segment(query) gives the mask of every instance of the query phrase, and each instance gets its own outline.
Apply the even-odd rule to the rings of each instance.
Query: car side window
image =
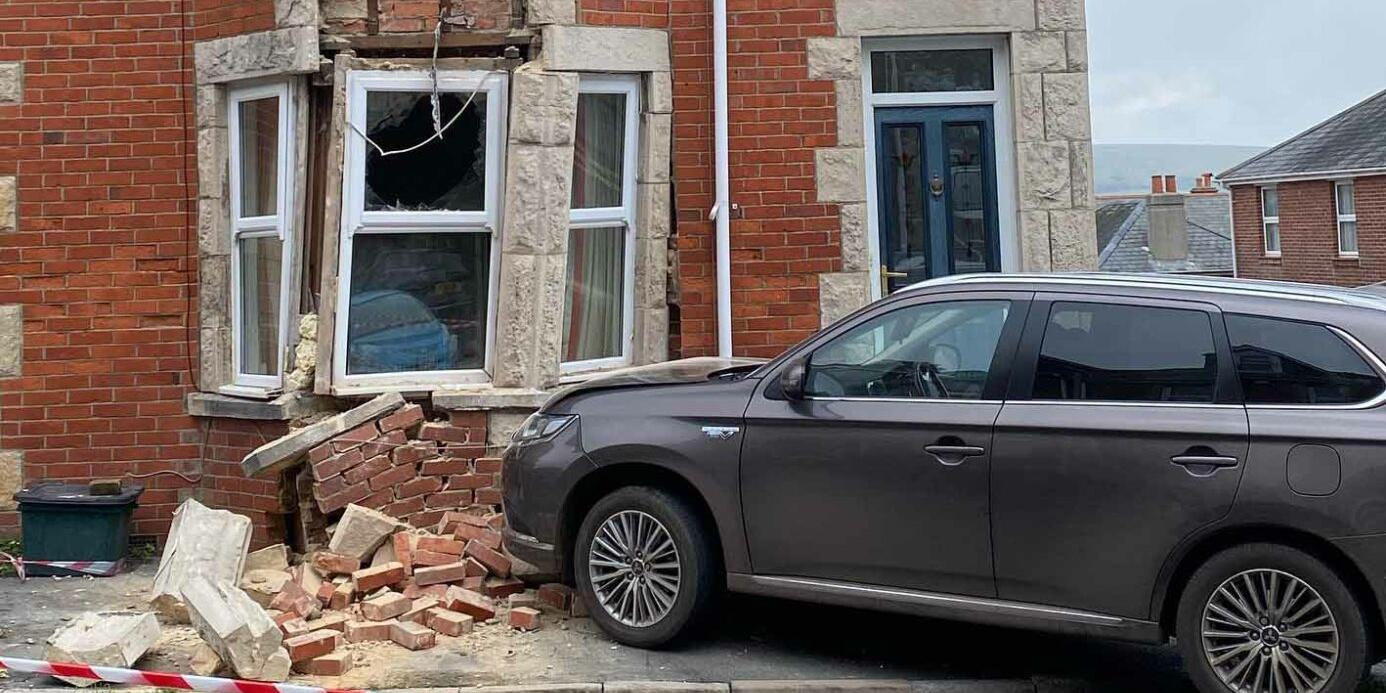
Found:
[[[1115,304],[1061,302],[1053,304],[1044,334],[1034,384],[1033,399],[1056,400],[1205,403],[1214,403],[1217,375],[1217,360],[1209,314],[1202,311]]]
[[[1350,404],[1370,401],[1386,389],[1381,376],[1343,339],[1323,325],[1244,315],[1226,315],[1226,323],[1246,404],[1296,404],[1319,405]]]
[[[816,350],[810,358],[805,394],[809,396],[932,399],[980,399],[1010,310],[1011,302],[979,300],[924,304],[906,307],[871,319]]]

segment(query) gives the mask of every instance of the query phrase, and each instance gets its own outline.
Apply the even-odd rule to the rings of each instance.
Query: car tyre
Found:
[[[706,613],[717,592],[719,563],[711,533],[689,502],[672,493],[653,487],[622,487],[597,501],[587,514],[579,530],[573,553],[573,567],[579,593],[591,617],[601,628],[620,643],[643,648],[658,648],[672,643],[689,632]]]
[[[1336,571],[1308,553],[1284,545],[1261,543],[1238,546],[1215,555],[1194,572],[1183,590],[1177,611],[1176,636],[1185,665],[1196,686],[1205,693],[1293,691],[1324,693],[1349,693],[1356,690],[1369,669],[1370,641],[1361,606]]]

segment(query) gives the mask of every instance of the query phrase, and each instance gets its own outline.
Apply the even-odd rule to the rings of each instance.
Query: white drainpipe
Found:
[[[727,0],[713,0],[713,15],[715,155],[715,205],[711,213],[716,222],[715,251],[717,307],[718,355],[723,358],[732,357],[730,225],[732,207],[730,200],[728,76]]]

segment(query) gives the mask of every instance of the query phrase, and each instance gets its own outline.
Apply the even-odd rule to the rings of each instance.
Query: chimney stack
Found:
[[[1200,175],[1196,185],[1191,191],[1191,193],[1200,195],[1215,194],[1219,192],[1213,181],[1214,176],[1211,172]]]
[[[1149,246],[1151,254],[1156,260],[1169,261],[1179,261],[1188,259],[1188,229],[1185,196],[1178,191],[1177,180],[1175,175],[1152,176],[1152,192],[1147,201],[1149,224]]]

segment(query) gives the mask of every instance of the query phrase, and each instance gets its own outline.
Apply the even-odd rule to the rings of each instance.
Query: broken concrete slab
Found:
[[[265,444],[248,454],[241,462],[242,472],[248,477],[275,473],[291,466],[304,456],[312,448],[354,428],[389,414],[406,405],[403,397],[397,393],[389,393],[377,397],[348,411],[291,432],[287,435]]]
[[[81,615],[77,620],[55,632],[49,639],[45,654],[48,661],[128,668],[132,667],[159,639],[161,632],[159,622],[153,613],[110,612],[106,613],[89,612]],[[85,687],[95,684],[95,680],[66,677],[57,677],[71,685]]]
[[[244,565],[244,571],[249,572],[255,570],[267,570],[288,571],[290,567],[289,562],[289,554],[287,546],[281,543],[249,553],[246,557]]]
[[[347,506],[346,510],[331,538],[328,548],[331,552],[353,558],[363,563],[369,561],[378,547],[396,531],[409,528],[408,525],[384,513],[358,505],[353,504]]]
[[[203,576],[214,582],[239,584],[251,535],[251,519],[225,510],[211,509],[190,498],[175,511],[171,529],[153,584],[150,604],[166,622],[188,623],[188,615],[180,594],[187,583],[195,577]]]
[[[283,640],[280,629],[271,617],[244,592],[227,583],[215,583],[200,574],[183,587],[183,596],[192,624],[202,638],[239,677],[254,680],[283,681],[284,677],[274,678],[281,664],[270,661],[281,648]],[[283,677],[287,676],[288,664],[283,664]]]

